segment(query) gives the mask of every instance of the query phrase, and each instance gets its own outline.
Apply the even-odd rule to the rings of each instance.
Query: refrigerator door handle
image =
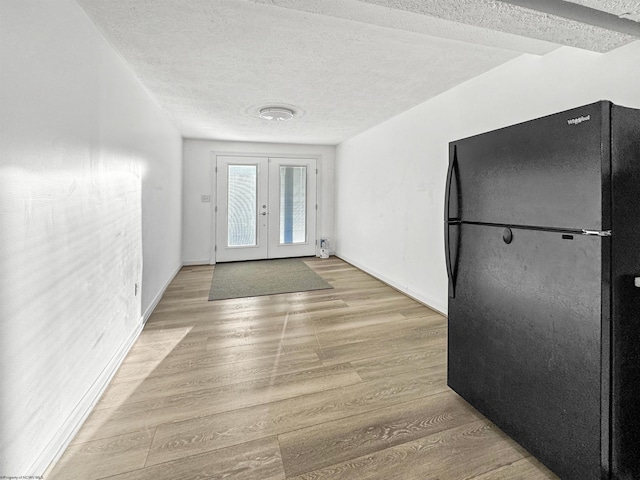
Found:
[[[460,220],[459,209],[459,203],[457,198],[456,200],[456,213],[454,217],[450,215],[452,187],[454,180],[455,182],[455,190],[459,197],[459,192],[457,151],[457,147],[455,144],[450,152],[450,159],[446,181],[445,204],[444,221],[455,220]]]
[[[611,230],[600,231],[592,230],[587,230],[583,229],[581,232],[582,235],[600,236],[603,237],[610,237],[612,233]]]
[[[449,297],[455,298],[456,263],[457,263],[458,251],[460,240],[460,234],[461,222],[457,221],[445,222],[445,257],[448,280],[448,289]],[[456,228],[455,249],[454,248],[455,256],[455,261],[452,260],[451,253],[451,237],[450,232],[452,228]]]
[[[455,192],[459,196],[458,170],[457,161],[457,146],[453,144],[453,148],[450,151],[450,160],[447,174],[445,200],[445,227],[444,231],[445,253],[445,258],[448,280],[448,291],[451,298],[455,298],[455,275],[456,271],[454,263],[451,256],[451,238],[450,233],[452,228],[456,228],[457,236],[455,246],[456,262],[459,243],[459,231],[460,227],[459,208],[460,207],[458,199],[456,199],[456,214],[454,218],[450,214],[452,189],[453,182],[455,181]]]

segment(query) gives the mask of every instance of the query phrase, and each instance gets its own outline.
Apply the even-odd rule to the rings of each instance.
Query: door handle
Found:
[[[260,212],[260,215],[264,215],[263,216],[268,214],[266,212],[262,212],[261,214]]]
[[[459,199],[456,199],[456,214],[454,218],[450,214],[450,204],[453,182],[455,182],[455,189],[456,195],[459,195],[459,187],[457,159],[457,149],[455,144],[450,149],[450,159],[446,182],[445,205],[445,226],[444,230],[445,258],[446,268],[448,279],[448,290],[450,298],[455,298],[455,285],[457,265],[457,258],[459,249],[461,224],[460,219],[460,208]],[[455,262],[451,257],[452,254],[450,229],[456,228],[455,248],[453,249],[455,254]]]
[[[457,152],[457,146],[453,145],[450,149],[450,160],[446,179],[445,204],[444,221],[455,220],[460,220],[459,187],[459,178]],[[454,216],[451,215],[450,209],[451,207],[452,191],[455,187],[456,198],[455,203],[456,212]]]
[[[447,222],[445,225],[445,259],[448,282],[448,293],[450,298],[455,298],[456,281],[457,273],[457,261],[459,253],[460,239],[462,224],[459,222]],[[455,228],[455,233],[453,239],[450,230]],[[455,242],[452,249],[451,241]],[[452,254],[454,255],[454,259],[452,259]]]

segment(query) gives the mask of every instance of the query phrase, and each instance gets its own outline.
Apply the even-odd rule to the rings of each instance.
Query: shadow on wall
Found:
[[[66,441],[72,427],[95,385],[125,340],[140,323],[140,295],[135,294],[136,285],[140,285],[142,270],[141,218],[141,168],[139,162],[126,159],[120,161],[112,159],[81,161],[77,168],[69,168],[75,162],[69,158],[55,169],[48,165],[36,168],[27,167],[31,159],[21,159],[22,166],[0,165],[0,400],[0,476],[38,474],[38,462],[48,463],[44,458]],[[33,164],[44,165],[39,159],[34,159]]]

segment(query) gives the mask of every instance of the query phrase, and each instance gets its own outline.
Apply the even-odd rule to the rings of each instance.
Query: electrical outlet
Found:
[[[201,195],[201,202],[206,203],[206,202],[210,202],[210,195]]]

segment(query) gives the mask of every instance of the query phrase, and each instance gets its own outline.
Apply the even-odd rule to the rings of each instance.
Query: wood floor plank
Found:
[[[93,479],[138,469],[144,467],[155,429],[143,430],[127,434],[71,446],[67,449],[53,470],[46,476],[47,480],[64,480]]]
[[[528,457],[514,462],[508,465],[490,471],[484,474],[474,477],[474,480],[551,480],[559,478],[538,461],[532,457]]]
[[[217,348],[198,350],[193,356],[183,355],[159,356],[157,362],[149,361],[144,367],[145,377],[169,375],[179,372],[183,373],[194,370],[251,361],[267,364],[278,362],[285,352],[279,340],[247,345],[243,345],[225,348]],[[121,378],[140,378],[141,365],[137,362],[125,362],[119,372]],[[154,367],[149,370],[149,366]]]
[[[223,324],[230,321],[235,322],[239,320],[262,320],[270,318],[281,318],[285,315],[292,315],[300,311],[311,313],[316,311],[329,312],[334,310],[341,311],[349,306],[342,300],[333,300],[310,302],[300,300],[296,303],[288,302],[283,299],[274,299],[270,297],[264,297],[269,299],[267,303],[237,301],[233,304],[227,305],[220,305],[226,301],[207,302],[212,305],[205,304],[202,298],[191,304],[185,305],[184,301],[162,306],[162,310],[154,313],[147,323],[149,329],[189,326],[196,330],[205,329],[217,324]]]
[[[133,346],[123,364],[124,368],[130,367],[135,370],[146,370],[148,365],[155,365],[167,358],[170,354],[172,358],[182,355],[198,356],[200,352],[206,351],[206,338],[198,338],[193,336],[189,336],[189,328],[173,328],[157,331],[160,335],[155,335],[155,341],[145,341],[145,339],[140,340]]]
[[[355,384],[362,381],[350,365],[344,363],[266,378],[238,383],[181,394],[165,396],[145,401],[124,404],[115,408],[95,409],[86,421],[84,427],[78,434],[75,443],[127,433],[132,431],[154,427],[164,423],[206,416],[247,407]]]
[[[380,350],[378,356],[367,356],[367,358],[362,360],[356,360],[349,362],[364,381],[369,381],[387,378],[391,378],[411,372],[414,372],[439,365],[446,365],[447,357],[447,352],[446,345],[435,343],[421,350],[417,350],[392,354],[387,354],[386,350]],[[445,381],[446,372],[443,372],[442,382]]]
[[[275,437],[266,438],[219,450],[215,452],[192,456],[177,460],[167,462],[119,475],[105,477],[109,480],[251,480],[285,480],[278,443]]]
[[[486,420],[479,420],[470,423],[396,446],[297,476],[287,476],[292,480],[318,480],[323,479],[342,480],[421,479],[428,480],[457,479],[468,478],[485,473],[494,466],[508,465],[522,458],[526,453],[519,446]]]
[[[318,368],[323,366],[318,357],[315,353],[304,352],[282,356],[277,363],[249,361],[231,364],[208,366],[202,368],[189,370],[188,375],[181,371],[176,371],[159,375],[149,375],[144,377],[144,381],[139,379],[121,380],[112,382],[101,399],[95,409],[111,408],[119,406],[125,403],[133,403],[217,387],[250,381],[271,378],[276,376]]]
[[[314,332],[318,342],[322,348],[327,348],[357,343],[374,341],[380,339],[388,339],[391,337],[403,337],[409,335],[419,335],[428,330],[446,327],[446,319],[439,315],[435,314],[432,318],[424,317],[416,319],[408,319],[399,314],[397,317],[386,317],[386,322],[375,323],[362,325],[362,324],[339,330],[327,330]],[[282,343],[286,347],[301,343],[302,337],[296,337],[292,339],[283,339]],[[388,322],[393,322],[394,328],[390,331]]]
[[[330,422],[324,423],[282,434],[278,436],[285,470],[287,476],[295,476],[383,450],[387,448],[450,429],[481,419],[481,416],[456,395],[448,391],[436,395]]]
[[[350,352],[350,358],[363,358],[359,352],[353,353],[352,349],[339,349],[348,346],[356,348],[359,346],[367,349],[376,342],[390,342],[395,339],[414,336],[419,339],[427,335],[442,335],[442,329],[446,327],[446,320],[441,316],[436,314],[432,317],[424,317],[416,319],[408,319],[400,315],[393,320],[394,328],[390,329],[388,323],[376,323],[338,330],[331,330],[316,332],[312,335],[308,335],[282,339],[282,344],[286,353],[315,352],[323,359],[327,359],[339,353]],[[368,352],[365,356],[373,354]],[[323,354],[326,349],[328,354]]]
[[[397,337],[393,336],[393,329],[390,328],[389,339],[379,338],[366,342],[328,347],[317,351],[324,364],[328,364],[348,362],[376,357],[382,354],[393,354],[406,353],[414,351],[422,351],[430,348],[435,345],[440,345],[446,342],[446,327],[432,328],[423,330],[412,335]]]

